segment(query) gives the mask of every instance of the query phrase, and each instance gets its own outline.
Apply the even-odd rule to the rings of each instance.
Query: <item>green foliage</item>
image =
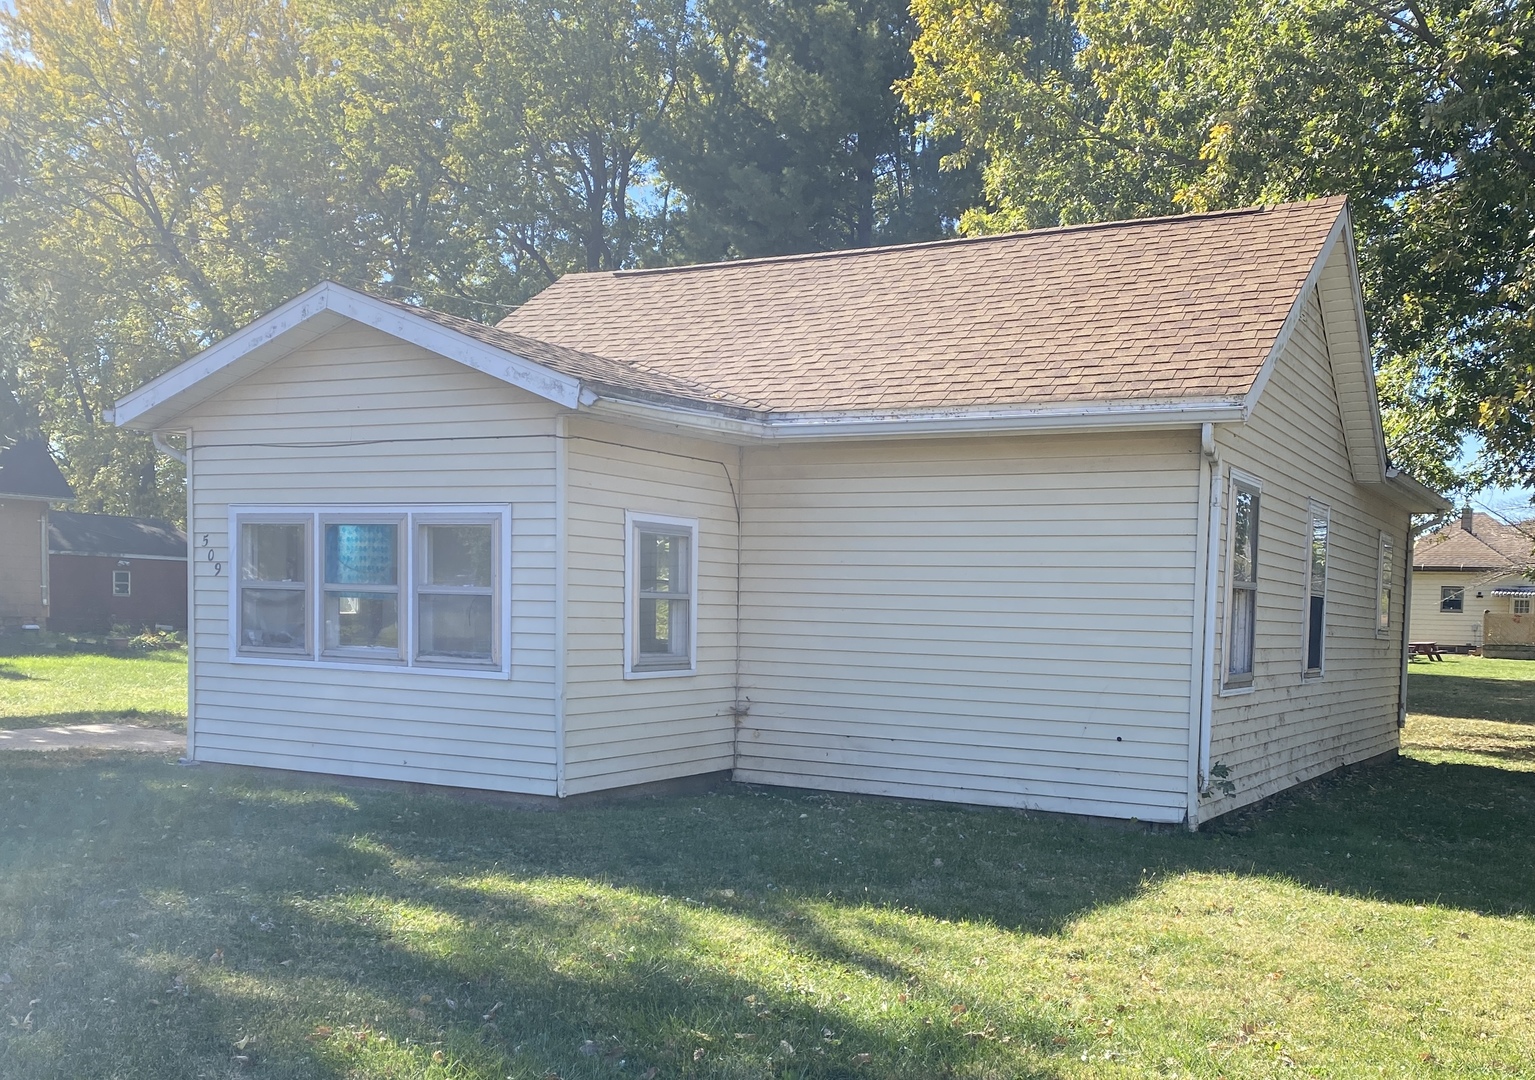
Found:
[[[1441,483],[1448,479],[1443,460],[1467,430],[1481,434],[1489,453],[1476,479],[1535,480],[1535,319],[1531,192],[1535,173],[1535,8],[1509,0],[1456,0],[1371,6],[1341,0],[1116,0],[1110,3],[983,0],[917,0],[916,70],[902,88],[912,108],[932,111],[938,128],[963,140],[957,159],[981,162],[988,204],[966,216],[963,228],[980,231],[1231,207],[1340,193],[1352,196],[1370,322],[1376,333],[1393,457]]]

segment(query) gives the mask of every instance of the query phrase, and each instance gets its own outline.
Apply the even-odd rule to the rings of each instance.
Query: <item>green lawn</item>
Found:
[[[1529,729],[1515,721],[1468,721],[1476,750],[1425,749],[1415,718],[1405,761],[1324,781],[1198,835],[1122,830],[1036,815],[751,788],[538,813],[474,801],[172,764],[144,756],[17,754],[0,758],[0,1077],[564,1078],[951,1077],[1510,1077],[1535,1075],[1535,777],[1526,759],[1498,755],[1478,723],[1496,723],[1500,739]],[[1414,689],[1449,677],[1527,682],[1522,671],[1414,665]]]
[[[1425,761],[1489,766],[1514,770],[1535,771],[1535,662],[1485,659],[1447,654],[1443,662],[1415,661],[1410,666],[1409,699],[1412,711],[1406,738],[1413,755]]]
[[[32,653],[0,656],[0,730],[65,724],[126,723],[185,731],[187,693],[185,650],[164,649],[125,657],[86,653]]]

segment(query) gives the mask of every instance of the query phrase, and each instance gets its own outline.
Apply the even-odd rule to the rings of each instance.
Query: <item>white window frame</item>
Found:
[[[1526,615],[1531,614],[1531,599],[1528,597],[1513,597],[1511,603],[1511,614],[1518,615]]]
[[[408,575],[403,564],[410,550],[409,539],[405,534],[411,526],[407,513],[368,513],[343,511],[318,513],[316,527],[317,539],[314,569],[316,591],[319,595],[317,640],[320,655],[323,659],[390,666],[405,666],[409,640],[406,608],[411,594],[407,590]],[[389,525],[395,528],[395,582],[391,585],[332,585],[325,578],[325,534],[327,527],[337,525]],[[328,646],[327,597],[330,592],[354,592],[393,593],[396,604],[396,645],[391,656],[381,647]]]
[[[1377,573],[1376,624],[1376,637],[1381,638],[1388,637],[1391,623],[1391,610],[1394,596],[1395,560],[1395,548],[1394,539],[1390,533],[1382,530],[1379,534]]]
[[[511,678],[511,618],[512,556],[511,507],[503,504],[231,505],[228,511],[229,561],[229,657],[230,663],[335,670],[383,670],[465,678]],[[492,524],[495,549],[492,592],[495,629],[491,663],[417,657],[418,524]],[[324,653],[324,523],[367,523],[389,520],[401,521],[400,590],[397,606],[402,657],[394,659]],[[285,523],[306,525],[306,651],[255,650],[240,647],[239,596],[240,527],[242,523]]]
[[[433,586],[426,583],[425,551],[420,539],[423,528],[435,526],[491,526],[493,553],[497,555],[509,554],[507,522],[502,514],[490,512],[439,513],[433,510],[413,513],[407,526],[411,533],[407,551],[411,560],[409,602],[410,610],[410,653],[413,665],[423,669],[466,670],[477,668],[500,669],[507,652],[507,645],[500,634],[493,636],[491,661],[476,661],[437,656],[422,656],[420,652],[420,600],[422,595],[484,595],[484,589],[455,586]],[[506,583],[511,580],[509,573],[494,573],[489,591],[492,605],[492,625],[503,626],[508,607]]]
[[[1303,546],[1302,630],[1301,657],[1302,678],[1308,682],[1324,677],[1326,658],[1327,600],[1329,588],[1331,532],[1330,505],[1311,498],[1308,502],[1308,509]],[[1324,529],[1324,551],[1323,555],[1321,636],[1316,667],[1310,665],[1311,604],[1315,596],[1312,568],[1314,534],[1319,521]]]
[[[624,679],[672,678],[695,675],[697,671],[697,642],[699,618],[698,578],[699,558],[699,528],[698,519],[625,511],[625,557],[624,600]],[[653,525],[666,532],[687,532],[689,537],[688,582],[688,651],[685,663],[655,665],[639,662],[637,624],[638,617],[639,545],[635,542],[639,531],[645,525]]]
[[[1259,541],[1262,535],[1263,511],[1263,486],[1260,479],[1232,467],[1227,484],[1226,537],[1221,672],[1221,696],[1233,696],[1253,692],[1256,675],[1256,658],[1259,586],[1262,580],[1258,573]],[[1240,486],[1255,493],[1257,504],[1253,532],[1253,610],[1251,670],[1246,673],[1233,676],[1230,670],[1231,663],[1233,597],[1235,586],[1233,579],[1236,531],[1235,527],[1238,505],[1237,490]]]
[[[114,569],[112,581],[112,596],[119,598],[132,596],[131,569]]]

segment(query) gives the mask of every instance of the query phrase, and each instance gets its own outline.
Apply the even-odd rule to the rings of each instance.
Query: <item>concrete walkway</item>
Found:
[[[80,748],[184,753],[186,745],[185,733],[123,724],[84,724],[0,731],[0,752],[7,750],[56,750]]]

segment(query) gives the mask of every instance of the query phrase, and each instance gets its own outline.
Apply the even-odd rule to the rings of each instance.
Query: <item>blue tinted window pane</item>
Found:
[[[397,580],[397,563],[398,527],[393,524],[327,524],[325,528],[325,583],[341,585],[395,584]]]

